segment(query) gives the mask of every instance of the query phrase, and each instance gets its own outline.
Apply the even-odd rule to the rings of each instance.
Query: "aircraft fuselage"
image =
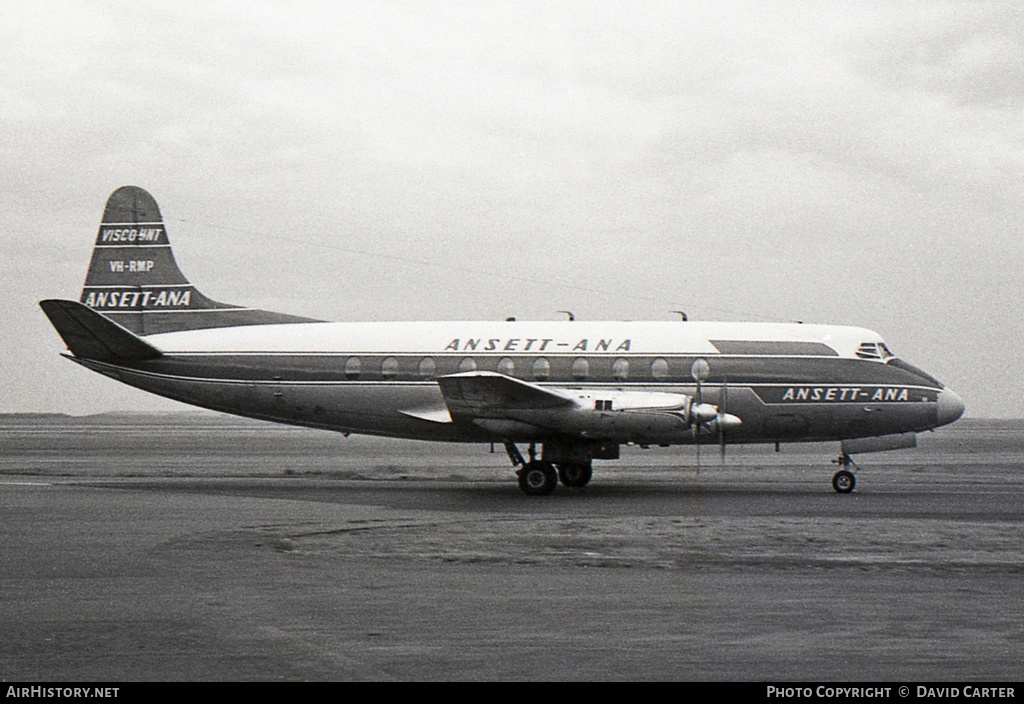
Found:
[[[82,364],[138,388],[203,407],[251,417],[346,432],[447,441],[535,441],[558,435],[540,409],[504,413],[507,424],[467,422],[445,416],[445,402],[435,379],[464,372],[493,372],[541,386],[573,391],[578,398],[574,423],[561,410],[548,413],[565,418],[565,433],[581,433],[590,440],[643,444],[688,444],[701,439],[684,420],[656,408],[627,410],[616,398],[628,393],[685,395],[726,409],[743,422],[729,432],[729,442],[791,442],[833,440],[921,431],[941,425],[943,385],[897,360],[865,359],[855,356],[859,345],[881,342],[875,333],[858,328],[789,324],[676,322],[512,322],[478,323],[303,323],[185,331],[147,336],[147,341],[164,351],[159,358],[116,364],[76,358]],[[692,368],[703,359],[708,371],[699,388]]]

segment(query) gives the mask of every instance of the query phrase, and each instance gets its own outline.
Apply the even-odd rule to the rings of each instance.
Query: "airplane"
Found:
[[[662,321],[554,321],[330,322],[217,302],[200,293],[178,268],[156,200],[143,188],[128,186],[115,190],[106,204],[80,301],[47,299],[39,303],[71,353],[62,355],[85,367],[134,387],[192,405],[236,415],[346,433],[466,443],[503,444],[525,495],[548,495],[559,485],[578,488],[591,482],[594,460],[619,459],[621,446],[718,445],[724,461],[726,443],[782,443],[840,441],[832,487],[842,495],[856,487],[852,454],[916,446],[916,434],[957,421],[965,409],[961,398],[934,377],[894,355],[879,334],[860,327],[790,323]]]

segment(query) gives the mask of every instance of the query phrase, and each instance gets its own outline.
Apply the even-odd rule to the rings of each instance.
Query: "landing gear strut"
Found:
[[[834,490],[838,493],[848,493],[852,492],[856,485],[856,478],[852,471],[847,468],[851,467],[856,468],[856,465],[850,456],[844,452],[833,462],[842,468],[832,476],[832,485]]]

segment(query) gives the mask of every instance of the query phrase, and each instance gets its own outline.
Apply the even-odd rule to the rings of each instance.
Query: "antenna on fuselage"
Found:
[[[674,310],[670,312],[672,312],[680,315],[681,317],[681,321],[685,322],[688,321],[688,317],[686,313],[684,311]]]
[[[574,314],[570,311],[565,310],[561,310],[557,312],[563,313],[567,315],[569,321],[573,321],[576,319],[575,318]]]

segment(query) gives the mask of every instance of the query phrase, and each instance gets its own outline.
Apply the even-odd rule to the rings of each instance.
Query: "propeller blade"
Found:
[[[690,375],[696,383],[695,403],[691,408],[691,429],[696,447],[697,474],[699,474],[701,462],[701,427],[712,420],[718,409],[703,403],[702,381],[707,378],[710,372],[710,366],[704,358],[697,358],[691,366]]]
[[[728,401],[728,387],[727,380],[723,381],[720,411],[717,420],[719,439],[720,458],[722,463],[725,464],[726,454],[726,424]]]

